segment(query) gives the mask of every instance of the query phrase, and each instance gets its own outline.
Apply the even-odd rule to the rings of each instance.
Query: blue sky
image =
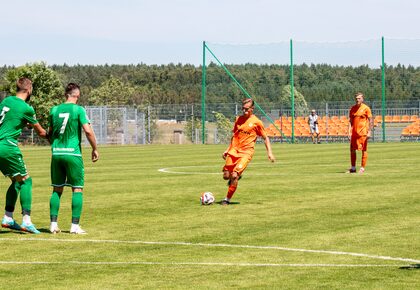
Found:
[[[117,0],[74,0],[70,1],[50,0],[28,0],[14,1],[0,0],[2,15],[0,19],[0,65],[20,65],[30,62],[45,61],[49,64],[118,64],[141,63],[152,64],[183,63],[201,64],[202,40],[208,41],[210,46],[214,43],[244,43],[259,44],[278,43],[287,44],[292,37],[299,51],[299,43],[314,43],[314,48],[320,44],[328,48],[319,54],[334,55],[335,47],[349,42],[346,51],[356,51],[361,44],[374,40],[374,50],[382,35],[387,39],[420,39],[420,30],[417,25],[420,12],[420,0],[355,0],[351,1],[327,0],[291,0],[287,1],[263,0]],[[420,66],[420,41],[402,44],[397,41],[393,44],[405,62]],[[246,53],[256,55],[266,54],[263,47],[261,51],[256,49]],[[224,56],[227,63],[236,54],[235,50]],[[312,58],[302,54],[301,58],[310,63]],[[391,51],[391,56],[399,60],[398,52]],[[366,61],[361,59],[349,62],[357,64]],[[213,44],[213,48],[223,50],[223,46]],[[338,63],[344,63],[346,58],[342,55]],[[313,47],[309,46],[304,52],[310,52]],[[287,57],[288,52],[280,52]],[[376,55],[371,57],[376,62]]]

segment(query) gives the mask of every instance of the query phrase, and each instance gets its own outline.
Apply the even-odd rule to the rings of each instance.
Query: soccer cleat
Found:
[[[72,226],[70,230],[70,234],[78,234],[83,235],[87,234],[87,232],[83,230],[80,226]]]
[[[50,226],[50,232],[53,234],[57,234],[61,232],[61,230],[57,227],[59,226]]]
[[[22,223],[20,227],[21,227],[21,230],[26,232],[36,234],[40,234],[40,231],[37,230],[34,224],[31,223],[31,224]]]
[[[224,199],[219,203],[222,205],[229,205],[230,203],[231,202],[226,199]]]
[[[9,220],[4,217],[3,217],[1,225],[3,228],[7,228],[15,230],[21,230],[21,228],[18,223],[14,220],[13,219]]]
[[[356,169],[350,169],[352,168],[348,169],[345,173],[356,173]]]
[[[362,167],[361,169],[360,167],[359,174],[363,174],[365,171],[366,170]]]

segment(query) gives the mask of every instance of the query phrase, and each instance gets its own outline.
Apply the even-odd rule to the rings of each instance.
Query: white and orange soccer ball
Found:
[[[210,205],[214,203],[215,199],[214,195],[210,192],[203,192],[202,194],[201,192],[200,201],[201,205]]]

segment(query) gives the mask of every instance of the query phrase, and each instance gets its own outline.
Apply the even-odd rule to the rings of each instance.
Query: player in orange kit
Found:
[[[239,178],[251,160],[254,153],[255,144],[258,136],[263,137],[269,160],[274,163],[275,159],[271,149],[270,141],[265,131],[263,123],[253,114],[254,102],[251,98],[247,98],[242,101],[242,107],[243,115],[236,118],[233,130],[233,134],[230,145],[227,150],[223,153],[223,157],[226,161],[225,165],[223,168],[223,177],[225,180],[229,180],[229,186],[226,198],[220,204],[226,205],[230,204],[230,201],[237,188]]]
[[[351,143],[350,147],[351,163],[351,167],[348,171],[348,173],[356,173],[356,150],[362,150],[362,158],[361,167],[358,173],[364,173],[367,160],[368,156],[367,151],[367,144],[368,140],[371,136],[371,130],[373,126],[372,121],[372,114],[370,108],[364,103],[364,95],[358,91],[355,96],[356,105],[352,106],[349,113],[349,118],[350,118],[348,135]]]

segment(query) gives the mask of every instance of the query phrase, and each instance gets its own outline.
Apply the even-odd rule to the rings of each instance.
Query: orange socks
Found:
[[[361,167],[365,168],[363,167],[365,167],[367,163],[368,155],[367,151],[362,151],[362,160]]]
[[[227,195],[227,199],[229,199],[230,200],[234,194],[237,188],[237,185],[230,185],[228,189]]]

